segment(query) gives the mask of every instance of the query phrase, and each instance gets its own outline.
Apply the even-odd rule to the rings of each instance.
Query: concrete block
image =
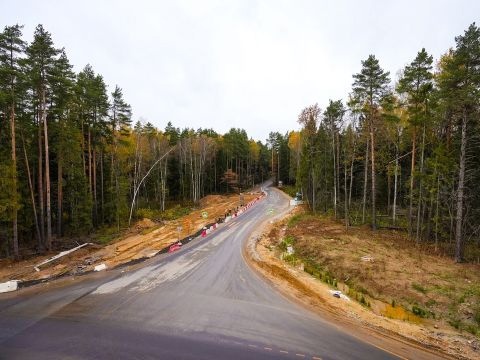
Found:
[[[106,270],[107,267],[105,263],[102,263],[102,264],[95,266],[94,271],[99,271]]]
[[[18,286],[18,280],[12,280],[2,283],[0,283],[0,293],[15,291],[17,290]]]

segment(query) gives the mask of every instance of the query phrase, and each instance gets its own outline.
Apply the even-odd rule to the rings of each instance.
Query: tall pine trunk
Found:
[[[51,214],[51,192],[50,175],[49,152],[48,131],[47,118],[46,107],[45,90],[43,86],[41,95],[42,109],[42,115],[44,127],[44,134],[45,156],[45,173],[46,195],[46,208],[47,232],[46,245],[48,250],[51,250],[52,244],[52,237]]]
[[[463,213],[464,191],[465,173],[466,151],[466,146],[467,140],[466,136],[467,128],[467,118],[466,111],[464,108],[463,113],[461,131],[461,146],[459,164],[458,186],[457,191],[456,217],[455,232],[455,239],[456,243],[455,250],[455,262],[463,262],[463,252],[464,248],[463,239]]]
[[[39,219],[41,238],[41,244],[40,251],[43,251],[45,246],[45,209],[44,204],[43,173],[43,157],[42,124],[41,117],[42,111],[40,110],[38,121],[38,179],[37,184],[38,188],[39,208]]]
[[[336,132],[336,168],[337,166],[336,172],[337,180],[336,182],[337,186],[337,190],[338,204],[340,201],[340,194],[341,196],[340,187],[340,183],[341,185],[340,178],[340,143],[339,134],[340,133]]]
[[[399,161],[398,159],[399,155],[399,151],[398,144],[395,145],[396,151],[396,155],[394,173],[394,194],[393,201],[392,218],[392,222],[394,226],[396,225],[396,221],[397,195],[398,189],[397,191],[398,185],[398,171]]]
[[[332,120],[332,145],[333,165],[333,192],[334,198],[333,196],[334,208],[334,217],[336,220],[337,216],[337,169],[336,162],[338,161],[336,158],[336,152],[335,135],[334,126]]]
[[[42,238],[40,231],[38,218],[33,186],[28,157],[22,132],[21,133],[22,145],[23,149],[25,164],[27,174],[31,200],[34,217],[35,226],[38,245],[38,250],[42,250],[43,247]]]
[[[425,124],[423,125],[422,140],[421,148],[420,169],[419,185],[418,204],[417,208],[416,231],[416,242],[418,243],[420,240],[420,234],[423,218],[421,215],[421,210],[424,206],[422,205],[423,201],[423,196],[422,179],[424,164],[425,141],[425,136],[426,128],[425,130]]]
[[[356,145],[355,136],[354,138],[353,145],[353,149],[350,167],[350,181],[349,188],[348,203],[348,207],[352,206],[351,205],[351,203],[353,184],[353,171],[355,159],[356,149]]]
[[[101,223],[103,226],[104,222],[104,209],[105,205],[104,200],[104,162],[103,149],[101,149],[100,152],[100,186],[101,206]]]
[[[63,232],[62,216],[63,210],[63,155],[61,149],[58,154],[57,165],[57,222],[57,236],[62,238]]]
[[[388,165],[387,168],[387,215],[391,214],[390,213],[391,203],[391,182],[390,165]]]
[[[365,223],[366,219],[366,206],[367,192],[368,174],[369,154],[369,146],[370,142],[368,138],[367,139],[365,156],[364,173],[363,198],[362,211],[362,223]]]
[[[411,167],[410,182],[409,207],[408,224],[408,228],[409,236],[411,237],[413,233],[413,202],[414,180],[415,163],[416,145],[416,127],[415,125],[413,129],[412,144]]]
[[[92,150],[93,152],[93,180],[92,178],[93,186],[93,190],[94,210],[94,220],[93,224],[98,225],[98,209],[97,188],[97,178],[96,165],[97,167],[96,150],[94,145]]]
[[[344,149],[344,213],[345,225],[346,229],[348,229],[349,223],[349,217],[348,200],[347,191],[348,193],[348,188],[347,184],[348,184],[347,178],[348,170],[348,159],[346,151],[346,149]]]
[[[88,163],[88,169],[89,189],[89,193],[91,199],[92,191],[92,160],[91,141],[91,132],[90,125],[88,125],[87,138],[87,143]]]
[[[371,190],[372,192],[371,197],[372,201],[371,208],[372,213],[371,226],[374,231],[377,227],[376,222],[376,195],[375,172],[375,149],[374,134],[374,130],[373,117],[371,120],[370,138],[371,142]]]
[[[11,146],[12,172],[12,193],[14,197],[14,203],[12,217],[12,225],[13,245],[13,249],[14,257],[18,258],[19,254],[18,233],[18,208],[17,177],[16,145],[15,122],[15,107],[13,89],[13,83],[12,85],[12,99],[10,119],[11,137]]]

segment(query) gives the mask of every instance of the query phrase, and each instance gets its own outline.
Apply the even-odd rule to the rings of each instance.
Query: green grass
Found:
[[[298,190],[296,186],[292,185],[285,185],[280,188],[279,189],[286,193],[288,195],[292,197],[293,198],[295,197]]]
[[[417,290],[417,291],[422,293],[425,294],[427,293],[427,289],[420,285],[421,284],[413,283],[412,286],[413,289]]]
[[[287,225],[288,227],[292,227],[299,223],[304,217],[306,215],[302,214],[295,214],[289,219]]]
[[[308,213],[299,213],[301,214],[296,214],[291,217],[290,218],[287,223],[287,227],[291,227],[295,226],[301,222],[304,221],[312,219],[316,219],[323,218],[321,217],[327,218],[327,216],[318,214]]]
[[[285,236],[281,242],[280,241],[279,247],[281,250],[286,251],[288,246],[292,246],[295,242],[295,238],[293,236],[289,235]]]
[[[466,331],[476,336],[480,336],[480,326],[475,324],[467,323],[463,322],[457,317],[453,317],[448,320],[449,324],[456,329],[462,331]]]
[[[97,244],[105,245],[111,242],[119,237],[120,235],[116,226],[112,226],[108,227],[103,227],[97,230],[93,235],[94,242],[99,243]]]
[[[162,219],[167,220],[175,220],[181,217],[189,214],[192,210],[190,207],[183,207],[178,204],[177,205],[173,207],[166,210],[162,215]]]
[[[159,210],[148,208],[140,208],[136,210],[136,214],[135,214],[137,219],[141,219],[145,218],[153,220],[161,218],[162,212]]]
[[[183,216],[188,215],[192,211],[191,207],[187,206],[182,206],[178,204],[170,208],[169,208],[163,212],[161,210],[148,208],[139,208],[136,212],[136,218],[139,219],[147,218],[153,220],[175,220]]]

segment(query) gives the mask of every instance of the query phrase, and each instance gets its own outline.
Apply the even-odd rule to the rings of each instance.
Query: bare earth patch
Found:
[[[134,224],[122,237],[105,246],[97,245],[87,246],[77,251],[40,268],[38,272],[33,269],[35,265],[58,253],[54,252],[40,256],[35,256],[25,260],[16,262],[6,259],[0,259],[0,282],[11,280],[19,280],[24,281],[45,279],[64,274],[74,274],[92,270],[98,264],[105,263],[110,268],[126,262],[154,254],[178,239],[186,237],[219,218],[224,216],[225,211],[236,208],[239,204],[239,195],[226,196],[220,195],[209,195],[202,199],[199,206],[187,215],[183,216],[176,220],[163,222],[161,225],[149,219],[143,219]],[[260,193],[244,193],[244,202],[247,203],[260,195]]]
[[[347,232],[342,225],[327,219],[303,214],[304,210],[297,208],[285,218],[273,224],[269,224],[263,234],[250,241],[256,244],[248,247],[247,258],[252,267],[272,282],[274,286],[291,298],[304,304],[336,324],[354,333],[377,346],[388,349],[407,358],[413,358],[408,349],[415,347],[423,349],[422,355],[415,354],[415,358],[441,358],[480,359],[480,342],[478,337],[452,326],[452,319],[458,317],[463,325],[475,320],[474,307],[479,304],[477,289],[480,283],[480,266],[471,264],[455,264],[451,259],[420,252],[405,239],[403,234],[386,231],[373,232],[363,228],[350,228]],[[286,255],[284,239],[293,240],[294,255]],[[352,302],[334,297],[329,290],[339,290],[350,297]],[[392,338],[405,342],[408,346],[400,346]]]

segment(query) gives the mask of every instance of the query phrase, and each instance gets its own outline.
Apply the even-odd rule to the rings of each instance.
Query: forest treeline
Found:
[[[275,150],[273,154],[278,180],[296,185],[296,190],[301,192],[312,210],[330,213],[347,225],[369,223],[374,230],[379,226],[407,231],[410,238],[418,243],[431,244],[434,249],[443,248],[459,262],[465,259],[479,261],[480,255],[480,151],[479,134],[480,127],[480,30],[474,23],[461,35],[455,38],[455,46],[442,55],[436,64],[424,48],[401,70],[394,84],[389,72],[382,68],[378,59],[373,55],[362,61],[358,73],[353,74],[352,87],[346,104],[339,100],[330,100],[323,111],[316,103],[302,110],[298,118],[302,131],[285,134],[271,133],[269,141]]]
[[[100,227],[123,227],[138,213],[145,209],[163,211],[173,203],[196,203],[205,194],[223,192],[238,192],[269,177],[270,152],[264,144],[250,139],[243,129],[234,129],[223,135],[209,129],[178,129],[170,123],[163,129],[159,129],[150,124],[132,123],[131,108],[125,100],[121,88],[116,86],[110,94],[103,78],[89,65],[75,74],[64,50],[55,47],[50,33],[41,25],[36,26],[32,43],[26,43],[22,38],[22,25],[6,26],[0,36],[0,255],[19,257],[21,248],[34,248],[39,252],[52,249],[52,244],[61,243],[63,236],[87,234]]]
[[[0,35],[0,255],[19,256],[21,248],[51,249],[54,241],[61,242],[64,236],[86,234],[102,227],[122,228],[147,208],[163,212],[172,204],[196,202],[208,193],[239,192],[273,175],[302,194],[312,211],[328,213],[343,221],[346,226],[369,223],[374,230],[379,227],[405,230],[413,241],[448,250],[456,261],[478,260],[480,249],[480,195],[476,187],[480,182],[479,132],[480,88],[480,29],[473,23],[435,63],[431,54],[422,48],[393,80],[373,54],[361,62],[358,73],[353,75],[348,101],[330,100],[323,110],[316,104],[305,107],[297,119],[302,129],[282,134],[273,131],[265,144],[250,139],[243,129],[233,129],[222,135],[211,129],[179,129],[168,123],[164,129],[132,121],[131,109],[118,86],[109,92],[103,78],[89,65],[75,74],[64,50],[55,47],[50,33],[40,25],[36,28],[32,42],[28,44],[22,39],[22,26],[7,26]]]

